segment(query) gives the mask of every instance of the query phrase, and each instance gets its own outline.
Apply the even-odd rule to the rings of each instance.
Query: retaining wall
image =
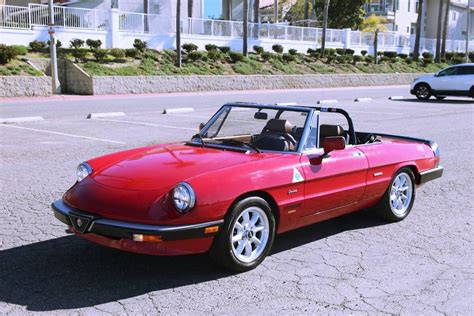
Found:
[[[42,76],[38,77],[34,76],[0,76],[0,97],[6,97],[29,96],[44,96],[51,95],[52,91],[52,85],[50,77]]]

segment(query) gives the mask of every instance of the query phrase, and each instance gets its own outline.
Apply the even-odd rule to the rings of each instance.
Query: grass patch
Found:
[[[24,61],[16,59],[5,65],[0,65],[0,76],[41,76],[44,74],[43,73],[37,70],[28,64]]]

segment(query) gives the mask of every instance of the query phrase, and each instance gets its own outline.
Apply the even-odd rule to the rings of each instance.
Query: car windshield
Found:
[[[204,146],[220,146],[238,148],[246,151],[251,150],[259,152],[264,151],[294,152],[298,150],[303,133],[307,117],[310,112],[307,108],[269,107],[265,107],[226,105],[220,109],[192,140],[194,143],[198,143]]]

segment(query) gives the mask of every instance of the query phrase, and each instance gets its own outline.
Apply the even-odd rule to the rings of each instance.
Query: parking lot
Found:
[[[97,313],[232,314],[286,313],[295,314],[331,313],[336,314],[471,314],[474,309],[474,231],[473,227],[474,191],[474,103],[472,99],[451,98],[441,101],[419,102],[409,95],[407,86],[391,87],[349,88],[304,90],[166,94],[145,96],[61,97],[0,101],[0,118],[42,116],[44,121],[0,125],[1,170],[0,183],[0,314],[32,312],[93,314]],[[256,269],[247,273],[234,275],[220,269],[205,255],[178,257],[156,257],[124,253],[98,246],[65,233],[63,224],[53,217],[50,207],[75,181],[77,164],[90,158],[112,152],[145,145],[189,139],[197,130],[199,123],[206,122],[223,103],[234,101],[315,103],[327,99],[337,99],[338,103],[323,106],[344,108],[352,115],[356,130],[397,134],[434,140],[441,148],[441,164],[446,168],[443,177],[418,189],[414,209],[404,222],[385,224],[365,211],[320,223],[278,236],[270,256]],[[87,120],[87,114],[98,112],[124,112],[124,116]],[[162,114],[164,108],[194,107],[193,113]],[[353,102],[360,97],[373,98],[364,102]],[[391,96],[404,96],[398,100],[387,100]]]

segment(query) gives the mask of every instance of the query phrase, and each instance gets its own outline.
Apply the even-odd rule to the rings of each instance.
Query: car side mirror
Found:
[[[337,136],[333,137],[327,137],[323,139],[323,144],[324,154],[327,155],[331,152],[337,150],[341,150],[345,149],[345,138],[341,136]]]
[[[200,123],[199,126],[199,131],[203,129],[205,125],[205,123]]]

